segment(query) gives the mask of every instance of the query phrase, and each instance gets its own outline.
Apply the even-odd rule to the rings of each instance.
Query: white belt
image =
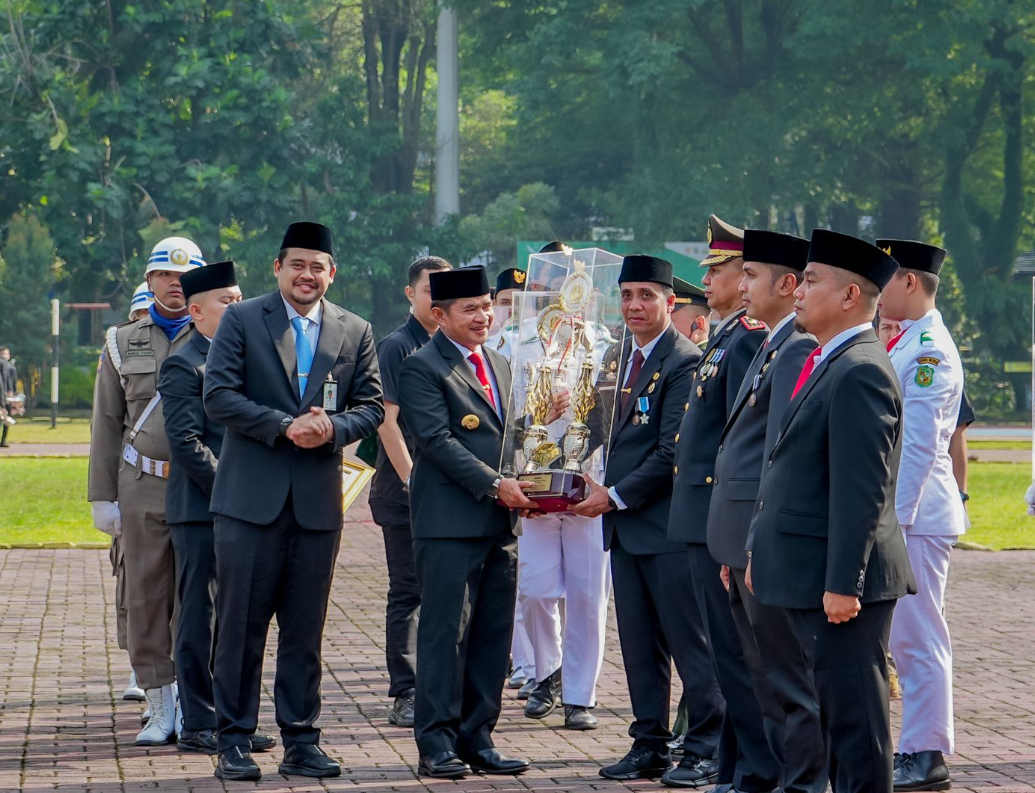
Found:
[[[153,459],[141,454],[130,444],[125,444],[123,454],[123,459],[132,466],[137,467],[139,462],[139,469],[142,473],[158,477],[166,480],[169,478],[170,462]]]

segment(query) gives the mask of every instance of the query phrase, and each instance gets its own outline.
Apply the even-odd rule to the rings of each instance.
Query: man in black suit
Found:
[[[668,536],[670,540],[688,543],[694,590],[717,669],[719,684],[727,705],[717,764],[686,757],[662,780],[672,786],[695,787],[708,782],[729,783],[744,793],[764,793],[777,787],[779,768],[763,729],[763,717],[742,652],[727,593],[720,579],[720,568],[707,549],[707,527],[719,438],[749,365],[766,337],[766,325],[746,315],[739,286],[742,277],[744,232],[712,215],[709,219],[710,254],[700,265],[709,268],[703,280],[710,307],[720,318],[719,328],[709,341],[695,374],[676,440],[673,491]]]
[[[422,607],[418,630],[414,726],[421,776],[460,778],[474,770],[490,774],[520,774],[529,768],[528,760],[508,758],[493,747],[492,733],[500,713],[515,608],[516,566],[515,510],[535,507],[522,491],[532,486],[500,475],[499,471],[512,375],[505,358],[484,347],[494,315],[485,268],[470,267],[429,273],[433,315],[440,328],[430,341],[403,361],[398,382],[401,412],[417,446],[409,484],[414,553]]]
[[[747,563],[746,542],[761,475],[768,428],[779,421],[807,355],[817,346],[815,340],[794,328],[794,294],[807,261],[809,240],[771,231],[745,230],[743,275],[739,287],[747,312],[770,327],[768,337],[748,367],[719,440],[707,526],[707,546],[713,558],[722,565],[722,576],[728,587],[730,607],[754,690],[763,713],[765,730],[772,751],[780,763],[781,788],[786,792],[812,791],[819,793],[826,787],[826,763],[817,763],[814,747],[825,743],[812,681],[800,663],[784,663],[779,647],[797,641],[785,612],[760,605],[744,584]]]
[[[786,653],[811,671],[827,733],[831,777],[835,791],[891,793],[893,760],[890,726],[887,657],[890,626],[896,599],[917,591],[895,510],[895,482],[902,446],[902,398],[895,371],[872,326],[879,294],[898,268],[898,262],[875,246],[844,234],[818,229],[813,232],[803,283],[795,293],[798,326],[815,336],[820,345],[806,360],[765,460],[749,537],[750,560],[748,584],[763,605],[787,610],[799,643],[770,650]]]
[[[248,737],[256,728],[264,647],[270,619],[276,614],[280,632],[274,699],[285,752],[280,773],[317,777],[338,776],[341,768],[319,748],[321,640],[343,517],[341,466],[344,446],[374,433],[384,416],[382,394],[371,327],[365,321],[322,298],[335,275],[330,229],[315,223],[293,223],[288,229],[274,267],[279,290],[228,307],[210,350],[204,390],[204,405],[209,417],[227,428],[213,487],[211,509],[215,516],[215,546],[219,587],[214,685],[220,754],[215,774],[223,779],[259,779],[261,772],[250,756]]]
[[[620,278],[622,312],[628,331],[618,368],[605,367],[620,395],[614,407],[604,484],[591,483],[588,497],[570,510],[585,517],[603,516],[604,547],[610,550],[618,629],[634,717],[629,732],[634,745],[621,761],[600,769],[601,777],[623,780],[660,776],[671,767],[669,748],[670,685],[673,660],[683,683],[689,710],[684,752],[711,760],[715,753],[723,708],[700,622],[694,619],[694,595],[689,583],[690,570],[685,544],[666,538],[671,485],[673,442],[700,350],[670,324],[674,300],[671,264],[665,260],[639,255],[624,257]]]

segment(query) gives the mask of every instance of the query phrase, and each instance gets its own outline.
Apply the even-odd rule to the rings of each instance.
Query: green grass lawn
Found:
[[[9,544],[58,542],[89,543],[105,542],[107,537],[93,528],[86,493],[87,459],[64,459],[0,458],[0,542]],[[973,529],[965,536],[967,541],[995,548],[1035,548],[1035,518],[1027,517],[1022,496],[1031,482],[1031,469],[1027,463],[972,463],[970,467],[970,515]]]
[[[1030,450],[1032,447],[1031,441],[1017,440],[968,440],[967,443],[968,450]]]
[[[59,417],[55,428],[51,428],[50,419],[49,417],[19,418],[16,425],[10,429],[8,440],[12,445],[23,444],[70,444],[89,443],[90,438],[89,419]]]

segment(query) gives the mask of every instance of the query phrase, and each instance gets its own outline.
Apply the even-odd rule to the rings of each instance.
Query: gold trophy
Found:
[[[547,363],[542,363],[535,372],[535,377],[526,397],[525,414],[530,418],[532,423],[525,431],[523,446],[526,462],[523,474],[529,474],[548,467],[560,454],[557,444],[550,440],[548,431],[545,425],[552,405],[553,395],[553,368]]]
[[[582,473],[582,463],[585,459],[589,450],[590,429],[586,422],[591,411],[597,402],[593,382],[593,363],[587,360],[581,364],[579,376],[574,389],[572,404],[574,420],[568,427],[563,443],[563,450],[565,458],[564,471],[576,473]]]

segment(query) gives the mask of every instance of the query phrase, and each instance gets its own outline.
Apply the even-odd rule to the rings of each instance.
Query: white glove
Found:
[[[100,501],[91,503],[93,523],[97,529],[113,537],[120,537],[122,533],[122,527],[120,511],[117,502]]]
[[[1030,516],[1035,516],[1035,482],[1033,482],[1031,486],[1027,489],[1025,496],[1025,500],[1027,504],[1027,514]]]

